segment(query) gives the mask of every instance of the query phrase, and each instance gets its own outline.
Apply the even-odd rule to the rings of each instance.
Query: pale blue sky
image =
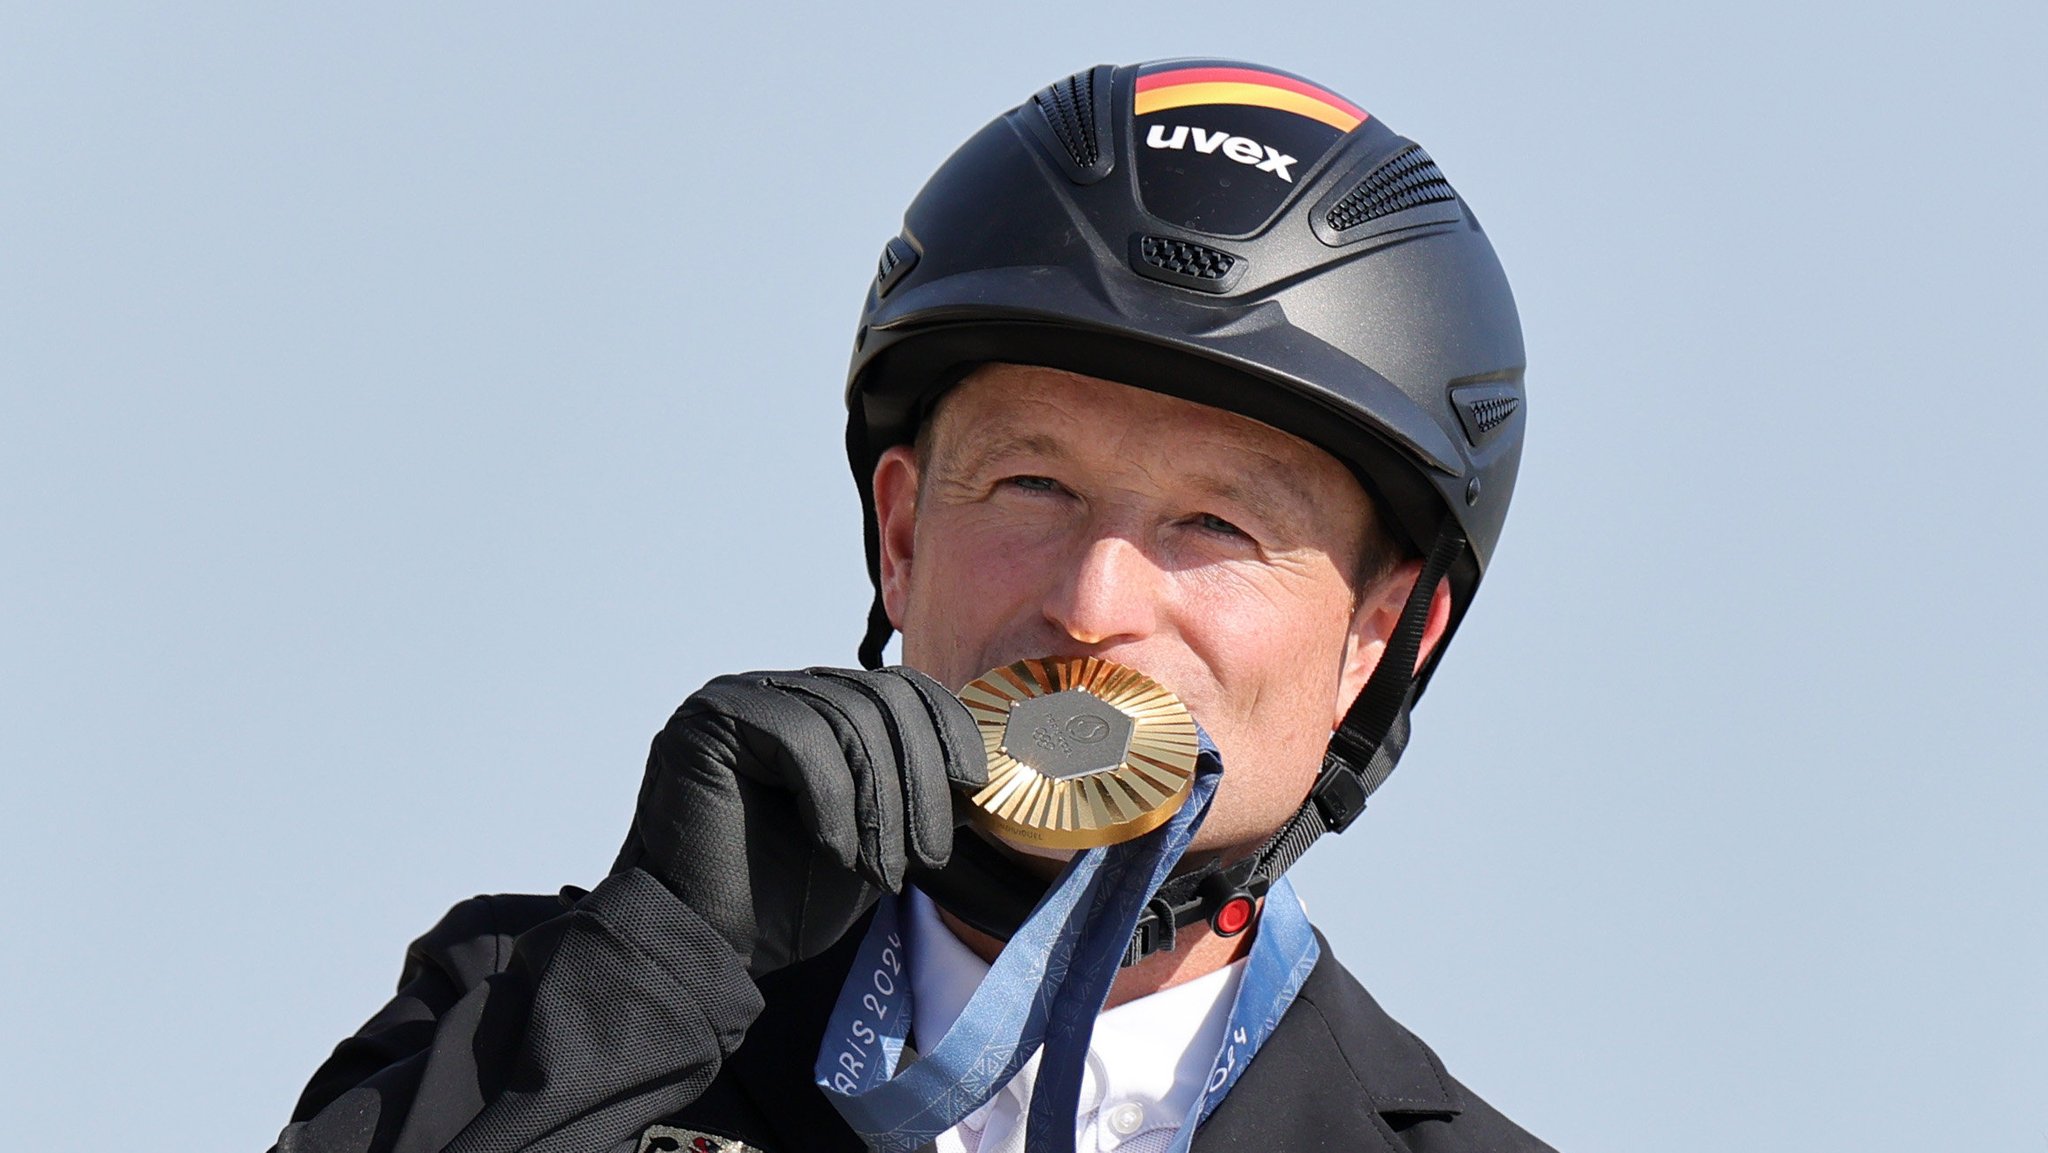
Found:
[[[1238,55],[1313,76],[1425,144],[1487,222],[1524,311],[1532,404],[1523,479],[1493,574],[1421,711],[1409,758],[1360,823],[1297,870],[1307,902],[1355,973],[1474,1088],[1562,1150],[2034,1149],[2048,1147],[2048,784],[2039,747],[2047,631],[2034,375],[2043,359],[2043,6],[1046,4],[754,6],[723,16],[677,5],[0,5],[0,849],[13,910],[0,952],[0,1107],[10,1148],[262,1149],[313,1067],[389,992],[406,942],[461,896],[595,881],[623,836],[649,734],[707,676],[743,668],[850,662],[866,602],[855,496],[841,457],[839,390],[862,288],[909,195],[958,140],[1048,81],[1090,64],[1189,54]]]

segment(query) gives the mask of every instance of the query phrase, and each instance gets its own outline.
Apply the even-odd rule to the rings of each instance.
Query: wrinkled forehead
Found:
[[[1043,437],[1077,450],[1109,444],[1128,451],[1182,453],[1199,449],[1219,448],[1266,458],[1308,477],[1325,474],[1349,476],[1349,469],[1329,453],[1292,434],[1234,412],[1149,390],[1061,369],[1006,363],[987,363],[974,368],[939,398],[919,429],[919,441],[946,439],[950,448],[971,449],[992,438]]]
[[[1348,538],[1373,519],[1370,501],[1351,470],[1334,456],[1300,438],[1237,413],[1148,390],[1063,370],[994,362],[973,370],[943,396],[919,432],[919,455],[928,472],[963,477],[1018,461],[1117,462],[1162,482],[1243,501],[1310,529],[1324,521]]]

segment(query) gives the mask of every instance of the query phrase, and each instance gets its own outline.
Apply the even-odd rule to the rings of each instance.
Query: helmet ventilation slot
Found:
[[[1405,210],[1431,204],[1455,202],[1456,194],[1428,154],[1416,145],[1380,166],[1328,210],[1326,222],[1331,230],[1342,233],[1370,222]]]
[[[1236,258],[1227,253],[1196,243],[1155,236],[1141,238],[1140,251],[1145,262],[1157,268],[1205,280],[1220,280],[1227,276],[1236,262]]]
[[[902,236],[892,238],[886,243],[878,260],[877,273],[874,287],[877,299],[884,298],[918,261],[918,254]]]
[[[1055,83],[1037,93],[1034,100],[1060,144],[1079,168],[1092,168],[1101,158],[1102,147],[1095,116],[1091,77],[1086,71]]]
[[[1178,286],[1210,293],[1228,292],[1242,276],[1245,261],[1235,255],[1200,243],[1163,236],[1142,234],[1133,237],[1131,252],[1134,270],[1150,278]]]
[[[1519,406],[1519,401],[1511,397],[1500,397],[1476,401],[1471,406],[1476,429],[1482,435],[1488,432],[1512,415]]]
[[[1465,206],[1431,157],[1414,143],[1396,138],[1393,155],[1362,165],[1335,187],[1348,190],[1339,195],[1334,190],[1315,206],[1309,220],[1312,231],[1324,244],[1337,247],[1426,226],[1454,225],[1466,220]]]
[[[1521,408],[1524,395],[1519,384],[1494,382],[1460,386],[1451,390],[1450,399],[1469,441],[1475,448],[1485,444],[1509,422]]]
[[[1061,163],[1069,178],[1078,184],[1089,185],[1108,175],[1116,165],[1110,121],[1110,87],[1115,69],[1109,66],[1097,66],[1045,87],[1033,96],[1031,106],[1039,115],[1022,117],[1053,159]]]

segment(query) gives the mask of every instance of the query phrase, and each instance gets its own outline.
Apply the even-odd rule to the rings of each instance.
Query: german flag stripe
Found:
[[[1303,115],[1347,133],[1369,117],[1365,110],[1327,90],[1294,77],[1252,69],[1227,67],[1188,67],[1141,75],[1136,82],[1136,116],[1177,108],[1213,104],[1238,104],[1272,108]]]

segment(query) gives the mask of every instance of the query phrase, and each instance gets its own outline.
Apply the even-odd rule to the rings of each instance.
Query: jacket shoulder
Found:
[[[506,967],[517,938],[530,929],[569,910],[582,891],[567,888],[560,894],[510,894],[478,895],[453,905],[433,927],[409,944],[398,985],[402,988],[430,974],[465,990]]]
[[[343,1040],[309,1080],[293,1111],[293,1122],[309,1120],[354,1088],[367,1084],[429,1048],[441,1019],[472,990],[507,967],[518,935],[565,910],[562,896],[509,894],[476,896],[452,906],[435,925],[408,945],[394,995],[352,1036]]]

